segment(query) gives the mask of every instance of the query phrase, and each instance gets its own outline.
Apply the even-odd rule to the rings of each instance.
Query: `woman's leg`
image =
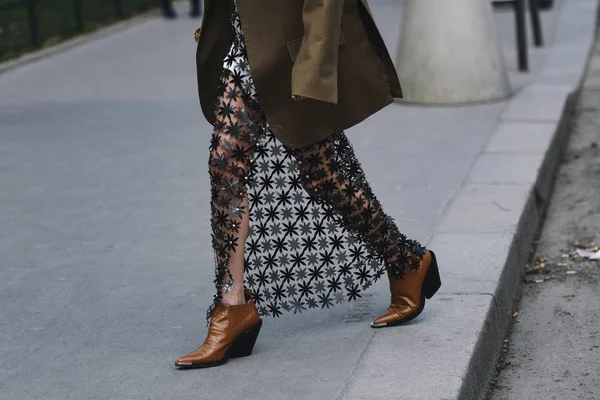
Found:
[[[418,242],[407,239],[398,229],[392,218],[385,214],[379,202],[373,194],[350,144],[344,133],[338,133],[312,146],[291,150],[297,159],[302,183],[307,192],[314,198],[333,208],[343,224],[353,233],[370,245],[383,260],[390,274],[399,277],[404,275],[406,265],[415,269],[419,267],[424,249]]]
[[[418,242],[408,239],[400,232],[392,219],[384,213],[381,206],[372,192],[350,144],[344,134],[340,133],[312,146],[298,150],[293,150],[299,164],[303,185],[312,197],[334,209],[344,225],[352,232],[370,246],[383,260],[386,266],[389,280],[391,299],[389,308],[371,323],[371,327],[378,328],[403,324],[415,318],[423,311],[425,299],[431,298],[442,284],[435,255],[421,246]]]
[[[201,368],[215,366],[225,363],[229,357],[241,357],[250,355],[262,324],[257,310],[252,300],[250,291],[244,291],[244,248],[249,228],[247,184],[253,154],[264,125],[261,108],[254,103],[240,90],[239,81],[231,72],[225,70],[215,113],[216,121],[210,147],[209,168],[211,183],[211,210],[212,242],[215,254],[216,268],[215,284],[217,289],[213,304],[208,311],[210,319],[207,336],[203,344],[196,350],[179,358],[174,364],[180,368]]]
[[[216,261],[216,272],[215,283],[217,290],[214,304],[220,302],[233,305],[245,304],[244,289],[244,248],[249,228],[248,198],[246,187],[252,156],[261,133],[262,113],[259,108],[248,106],[251,102],[241,89],[233,74],[226,72],[223,78],[223,84],[216,110],[216,122],[210,148],[209,169],[211,181],[211,211],[212,240]]]

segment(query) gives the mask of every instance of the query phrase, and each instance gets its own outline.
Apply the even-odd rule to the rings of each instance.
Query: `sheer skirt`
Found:
[[[417,241],[407,239],[398,229],[392,218],[385,213],[371,189],[346,135],[342,131],[314,145],[299,149],[287,148],[273,136],[258,98],[247,59],[239,16],[235,6],[230,22],[235,33],[229,54],[225,57],[222,79],[215,108],[216,120],[210,147],[209,170],[211,181],[211,210],[212,242],[215,253],[216,271],[214,282],[217,290],[209,315],[225,290],[234,282],[229,269],[231,258],[236,252],[244,251],[245,285],[253,290],[254,299],[261,314],[277,316],[286,311],[300,312],[312,308],[327,308],[342,302],[355,299],[387,271],[393,276],[402,277],[406,267],[418,268],[424,249]],[[249,218],[250,226],[247,236],[242,228],[244,220]]]

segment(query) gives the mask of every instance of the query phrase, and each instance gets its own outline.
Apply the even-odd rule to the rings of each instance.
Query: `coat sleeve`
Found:
[[[304,37],[292,71],[292,94],[335,104],[338,102],[338,51],[344,0],[304,0],[303,12]]]

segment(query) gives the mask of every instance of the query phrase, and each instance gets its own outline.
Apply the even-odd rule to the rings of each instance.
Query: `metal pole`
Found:
[[[39,29],[37,24],[36,5],[36,0],[28,0],[27,4],[28,16],[28,20],[31,37],[31,41],[32,45],[36,47],[40,45]]]
[[[523,72],[527,72],[529,69],[528,57],[527,40],[526,22],[525,7],[525,0],[515,0],[514,3],[515,5],[517,46],[518,50],[518,59],[519,71]]]
[[[74,9],[76,24],[76,30],[80,32],[83,31],[84,27],[83,13],[82,4],[81,0],[74,0]]]
[[[544,45],[544,41],[542,27],[540,17],[540,0],[529,0],[530,9],[532,25],[534,37],[534,43],[536,47],[541,47]]]
[[[120,18],[121,17],[123,17],[123,11],[122,0],[114,0],[115,15]]]

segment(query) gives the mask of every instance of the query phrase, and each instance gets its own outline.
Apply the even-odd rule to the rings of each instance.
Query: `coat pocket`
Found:
[[[291,59],[294,64],[296,61],[302,45],[304,37],[302,36],[298,38],[287,42],[286,45]],[[340,30],[339,45],[340,47],[346,43],[346,39],[342,30]]]

